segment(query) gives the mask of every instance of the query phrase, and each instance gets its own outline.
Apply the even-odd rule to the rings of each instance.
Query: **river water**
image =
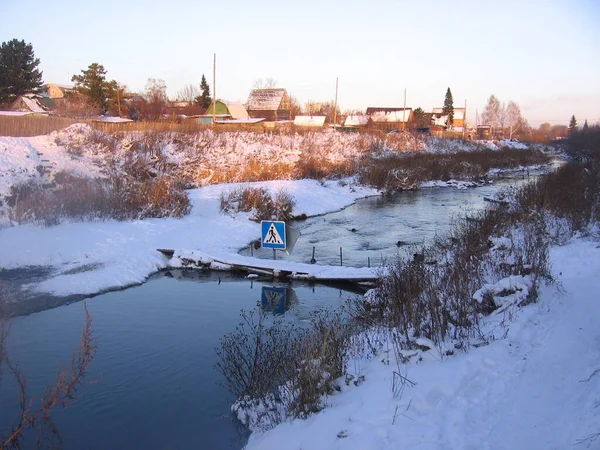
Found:
[[[301,323],[309,320],[311,312],[323,307],[337,308],[356,293],[349,288],[296,283],[275,285],[278,296],[264,295],[273,292],[272,285],[224,274],[173,271],[159,274],[140,286],[87,299],[86,303],[92,317],[99,350],[86,380],[94,382],[84,387],[80,399],[64,411],[57,410],[53,417],[64,438],[64,449],[142,448],[147,449],[241,449],[247,438],[247,431],[231,415],[230,406],[234,399],[221,384],[222,378],[215,368],[217,357],[215,351],[223,335],[234,330],[240,321],[239,311],[261,309],[271,315],[284,315],[287,320]],[[453,218],[485,207],[484,197],[526,181],[523,177],[513,178],[482,187],[466,189],[434,188],[400,193],[392,196],[363,199],[345,210],[293,224],[302,234],[292,255],[279,254],[278,258],[309,262],[315,246],[315,258],[319,264],[340,264],[339,247],[343,249],[343,264],[352,266],[377,265],[390,261],[407,248],[405,244],[427,244],[435,235],[447,232]],[[63,367],[69,363],[73,348],[78,345],[84,320],[83,302],[76,302],[26,316],[13,318],[8,343],[9,356],[19,363],[27,377],[29,394],[37,399],[55,376],[58,361]],[[18,410],[17,386],[6,369],[0,379],[0,436],[15,421]],[[254,256],[273,257],[270,251],[253,250]],[[33,448],[30,440],[24,448]]]
[[[290,224],[301,233],[291,255],[278,250],[276,259],[308,263],[314,258],[317,264],[362,267],[369,265],[373,267],[384,265],[394,261],[398,256],[403,257],[407,251],[414,251],[415,247],[430,243],[436,235],[442,236],[450,229],[453,219],[465,217],[489,205],[485,200],[504,190],[513,189],[529,181],[534,173],[495,179],[494,183],[475,188],[462,189],[450,188],[427,188],[414,191],[406,191],[387,196],[380,196],[361,199],[353,206],[337,212]],[[251,255],[266,259],[273,258],[273,250],[249,248],[241,250],[242,255]]]

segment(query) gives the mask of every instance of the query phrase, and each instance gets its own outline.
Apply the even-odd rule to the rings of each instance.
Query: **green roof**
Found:
[[[217,100],[216,103],[216,113],[214,114],[220,115],[224,114],[226,115],[230,115],[230,113],[228,109],[226,104],[224,102]],[[205,113],[206,114],[208,115],[213,114],[213,105],[212,103]]]

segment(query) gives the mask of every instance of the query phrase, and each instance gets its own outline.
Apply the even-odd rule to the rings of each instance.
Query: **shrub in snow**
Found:
[[[293,209],[295,205],[295,200],[291,195],[284,191],[277,191],[274,196],[265,187],[249,187],[243,188],[239,187],[229,192],[221,192],[220,199],[220,210],[223,212],[252,212],[251,219],[256,221],[267,220],[274,220],[291,221],[293,218]]]
[[[323,312],[314,315],[309,328],[299,329],[279,319],[267,324],[267,317],[263,314],[243,311],[242,322],[234,332],[223,337],[217,352],[220,359],[216,367],[223,375],[228,387],[238,398],[232,409],[241,421],[254,429],[268,428],[288,418],[304,417],[323,408],[325,396],[337,389],[337,380],[345,373],[352,334],[350,325],[339,314]]]

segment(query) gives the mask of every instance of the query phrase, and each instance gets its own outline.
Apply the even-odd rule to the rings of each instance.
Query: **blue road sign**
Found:
[[[286,249],[286,243],[285,222],[281,221],[262,221],[261,224],[262,234],[261,242],[263,248],[279,249],[284,250]]]

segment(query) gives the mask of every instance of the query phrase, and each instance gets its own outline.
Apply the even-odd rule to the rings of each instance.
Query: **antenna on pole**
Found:
[[[213,66],[213,110],[212,125],[213,129],[215,127],[216,115],[216,53],[214,53]]]
[[[335,98],[334,109],[333,122],[333,126],[334,130],[335,130],[337,115],[337,108],[338,90],[338,79],[336,76],[336,89]]]

